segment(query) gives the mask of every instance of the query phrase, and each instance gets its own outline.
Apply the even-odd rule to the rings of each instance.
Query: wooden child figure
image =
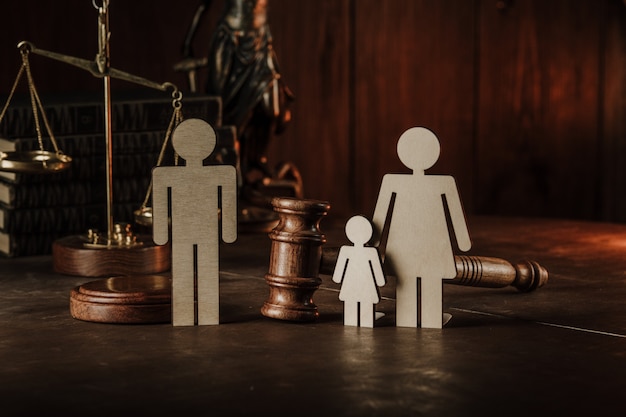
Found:
[[[332,278],[334,282],[342,284],[339,296],[340,300],[344,301],[344,325],[367,327],[374,327],[374,318],[375,312],[374,305],[380,302],[379,287],[385,285],[385,278],[377,248],[364,246],[372,238],[372,226],[368,219],[362,216],[354,216],[347,221],[345,228],[346,236],[355,246],[341,246]]]
[[[237,236],[237,181],[235,167],[228,165],[203,166],[203,160],[210,156],[216,146],[216,135],[214,129],[205,121],[198,119],[188,119],[179,124],[172,135],[172,146],[186,164],[179,166],[161,166],[153,168],[153,241],[159,245],[166,244],[170,239],[172,254],[172,322],[174,326],[219,324],[219,247],[220,235],[224,242],[233,243]],[[169,235],[171,227],[171,240]]]
[[[378,247],[388,213],[392,214],[389,221],[384,260],[387,273],[395,272],[397,278],[396,297],[396,326],[407,327],[443,328],[442,304],[443,292],[443,279],[455,278],[457,271],[444,206],[448,208],[450,219],[459,250],[464,251],[471,249],[471,242],[455,180],[452,176],[425,175],[424,171],[434,165],[440,154],[439,140],[430,130],[416,126],[403,133],[397,143],[398,156],[402,163],[413,171],[409,174],[387,174],[383,178],[372,220],[375,228],[376,237],[373,241]]]

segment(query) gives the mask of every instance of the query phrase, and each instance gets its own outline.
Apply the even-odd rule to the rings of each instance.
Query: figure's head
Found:
[[[432,131],[422,127],[414,127],[404,132],[399,139],[397,145],[397,151],[399,158],[404,165],[416,171],[423,171],[433,166],[438,160],[440,153],[440,144],[438,139]]]
[[[362,216],[358,215],[350,218],[347,222],[345,228],[346,235],[349,240],[356,246],[361,246],[368,242],[371,239],[373,230],[370,221],[366,218]]]
[[[199,119],[188,119],[180,123],[176,128],[172,134],[172,145],[175,151],[187,162],[201,162],[209,156],[210,156],[214,149],[216,144],[216,134],[212,126],[203,120]]]

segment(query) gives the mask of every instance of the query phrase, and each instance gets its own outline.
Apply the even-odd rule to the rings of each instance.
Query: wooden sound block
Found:
[[[142,244],[131,246],[115,246],[91,247],[87,245],[83,235],[73,235],[56,240],[52,245],[53,267],[56,272],[63,274],[90,277],[96,277],[126,275],[146,275],[164,272],[171,268],[171,254],[170,245],[155,245],[150,237],[138,235],[136,240]]]
[[[152,275],[137,275],[113,277],[89,282],[73,289],[70,295],[70,313],[73,318],[85,321],[105,323],[138,324],[159,323],[171,323],[171,280],[168,276]]]

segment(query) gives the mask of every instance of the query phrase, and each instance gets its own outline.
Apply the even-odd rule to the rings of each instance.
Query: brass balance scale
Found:
[[[112,145],[111,78],[119,79],[162,91],[171,90],[173,110],[157,166],[161,163],[171,131],[182,121],[182,94],[174,84],[167,82],[161,84],[112,68],[110,64],[109,0],[103,0],[100,6],[93,0],[93,5],[98,11],[98,53],[94,61],[87,60],[40,49],[26,40],[17,44],[22,57],[22,63],[9,97],[0,115],[1,122],[22,76],[26,73],[40,150],[28,152],[0,152],[0,171],[31,173],[52,173],[70,168],[72,158],[60,150],[51,130],[33,80],[28,57],[31,53],[66,63],[85,70],[104,81],[104,109],[106,152],[106,203],[107,233],[89,230],[83,235],[68,236],[54,241],[52,249],[54,271],[70,275],[98,277],[108,275],[153,274],[169,270],[171,263],[169,245],[157,246],[147,237],[133,233],[130,224],[114,222],[112,216],[113,189],[112,172]],[[136,220],[142,224],[150,223],[150,210],[147,204],[150,193],[149,189],[143,205],[136,213]],[[53,147],[53,151],[44,150],[39,116],[41,116]]]

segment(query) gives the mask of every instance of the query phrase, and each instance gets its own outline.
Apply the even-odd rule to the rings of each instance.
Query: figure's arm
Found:
[[[182,53],[183,57],[193,57],[193,41],[194,39],[201,20],[207,10],[208,10],[212,0],[202,0],[195,13],[193,17],[192,21],[185,38],[182,49]]]
[[[372,218],[373,234],[371,242],[373,246],[379,246],[382,236],[383,231],[393,195],[393,191],[389,183],[389,179],[388,174],[383,177],[373,216]]]
[[[372,247],[373,248],[367,248],[370,253],[369,260],[370,265],[376,285],[380,287],[385,285],[385,275],[383,271],[382,266],[381,260],[377,249]]]
[[[333,282],[337,283],[341,283],[344,277],[348,261],[344,248],[340,248],[338,255],[337,261],[335,267],[332,278]]]
[[[227,243],[233,243],[237,238],[237,223],[238,219],[237,198],[237,186],[236,171],[234,167],[229,165],[219,166],[223,173],[223,181],[221,181],[221,224],[222,240]]]
[[[462,251],[468,251],[471,247],[471,242],[467,225],[456,183],[453,177],[449,177],[449,180],[446,184],[445,196],[451,219],[452,226],[454,230],[454,234],[456,237],[458,248]]]
[[[169,227],[168,208],[169,204],[167,184],[163,182],[164,173],[161,168],[153,168],[152,199],[152,218],[153,240],[155,244],[160,245],[166,244],[169,239]]]

